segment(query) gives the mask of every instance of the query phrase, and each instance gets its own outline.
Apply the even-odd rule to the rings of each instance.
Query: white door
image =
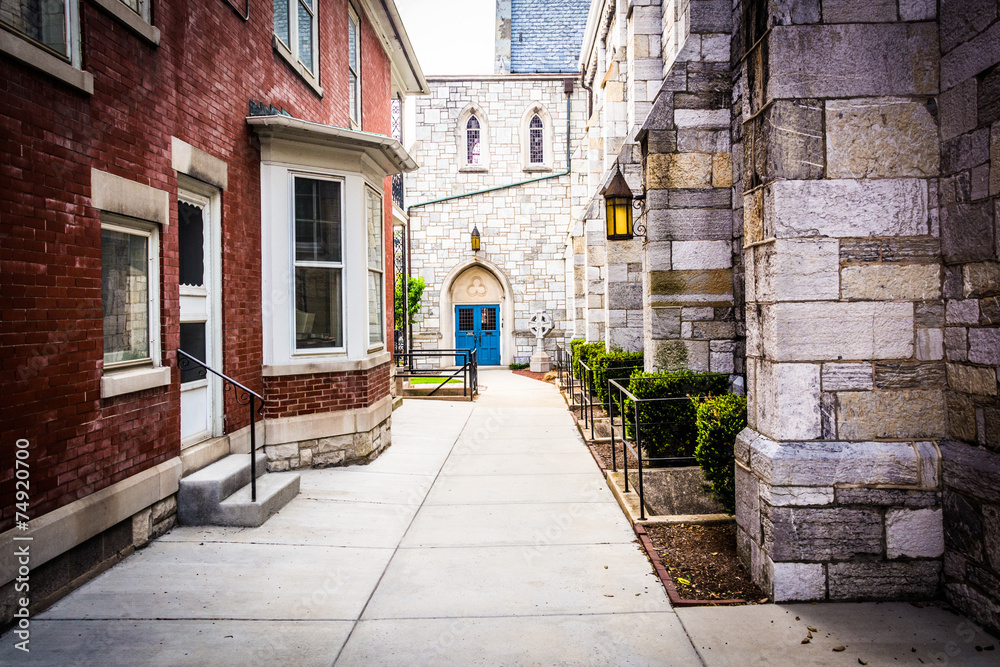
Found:
[[[178,213],[180,307],[180,349],[221,372],[221,255],[219,249],[220,233],[218,192],[201,184],[187,183],[185,178],[185,187],[179,187]],[[181,371],[181,446],[186,447],[223,434],[222,379],[196,365]]]

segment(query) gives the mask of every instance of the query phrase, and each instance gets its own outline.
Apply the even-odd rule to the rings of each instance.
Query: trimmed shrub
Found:
[[[573,347],[573,363],[574,375],[579,381],[584,381],[584,372],[579,363],[582,361],[592,368],[593,358],[596,356],[605,352],[605,346],[603,342],[585,342]]]
[[[735,512],[735,498],[734,445],[736,437],[747,425],[747,398],[733,394],[727,394],[716,397],[706,397],[697,406],[697,443],[694,454],[707,479],[712,485],[712,496],[730,513]]]
[[[530,367],[530,362],[515,362],[510,364],[509,365],[509,369],[513,371],[514,370],[521,370],[526,369]]]
[[[599,402],[607,404],[610,398],[607,389],[608,380],[626,380],[630,378],[634,370],[640,370],[644,369],[643,352],[631,352],[615,351],[608,353],[604,353],[593,358],[593,362],[596,390]],[[627,387],[627,383],[621,381],[620,383]]]
[[[697,433],[697,403],[699,397],[707,395],[721,395],[729,392],[729,376],[725,374],[700,373],[687,370],[656,373],[633,372],[628,387],[629,391],[638,398],[672,399],[649,402],[641,402],[638,410],[641,444],[651,458],[690,457],[694,455]],[[627,438],[635,438],[634,423],[635,409],[631,400],[625,400],[624,412]]]

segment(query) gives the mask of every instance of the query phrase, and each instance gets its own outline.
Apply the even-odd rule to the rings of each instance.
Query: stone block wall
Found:
[[[513,321],[500,322],[511,345],[502,344],[502,364],[530,357],[536,342],[527,325],[534,311],[545,310],[553,316],[554,327],[545,340],[550,353],[575,328],[573,308],[567,304],[566,233],[582,213],[581,202],[586,189],[586,161],[581,150],[586,103],[585,91],[577,87],[571,96],[570,126],[573,173],[511,188],[503,186],[538,177],[558,175],[566,170],[567,96],[564,91],[564,77],[541,75],[509,75],[467,78],[445,77],[429,79],[431,95],[415,98],[416,141],[410,152],[422,168],[406,179],[407,202],[414,204],[495,187],[499,189],[410,209],[411,274],[425,278],[426,287],[413,331],[415,349],[452,348],[453,331],[446,331],[441,309],[444,283],[455,269],[479,261],[511,288],[503,299],[513,299]],[[527,110],[539,107],[545,110],[547,166],[526,166],[523,127]],[[484,159],[480,165],[466,165],[460,117],[472,107],[483,126]],[[475,225],[481,233],[481,251],[475,254],[470,247],[470,232]]]
[[[743,202],[748,427],[737,444],[738,550],[758,582],[777,600],[892,599],[933,596],[939,589],[944,546],[939,443],[946,435],[947,370],[943,348],[941,234],[939,215],[938,35],[933,6],[916,12],[912,3],[833,3],[744,0],[733,15],[736,118],[734,136],[743,165],[738,174]]]
[[[940,4],[941,93],[938,99],[941,141],[940,218],[941,233],[943,306],[935,315],[935,325],[942,328],[947,384],[948,439],[941,446],[943,462],[945,547],[945,591],[949,601],[995,632],[1000,632],[1000,401],[996,384],[1000,373],[1000,165],[1000,20],[996,2],[945,0]]]
[[[732,202],[733,170],[730,149],[730,117],[729,14],[727,6],[723,21],[718,18],[720,2],[666,2],[662,19],[663,60],[670,63],[640,133],[646,194],[645,211],[640,221],[646,231],[644,251],[645,280],[643,288],[645,364],[648,371],[685,369],[730,373],[743,372],[734,307],[733,267],[740,264],[741,244],[734,244]]]

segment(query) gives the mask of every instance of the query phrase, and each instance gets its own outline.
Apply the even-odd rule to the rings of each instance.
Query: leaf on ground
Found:
[[[812,632],[811,631],[807,633],[807,637],[811,639],[812,638],[813,638]]]
[[[686,579],[687,578],[678,577],[677,580],[681,584],[686,586],[690,586],[691,584],[690,580]]]
[[[807,629],[811,632],[817,632],[818,630],[814,627],[807,626]]]
[[[864,661],[862,661],[859,657],[858,662],[861,665],[867,665],[868,663]]]
[[[837,646],[832,649],[832,651],[837,652],[842,652],[846,650],[846,646]]]
[[[808,638],[806,638],[801,641],[801,644],[808,644],[810,643],[810,639]]]

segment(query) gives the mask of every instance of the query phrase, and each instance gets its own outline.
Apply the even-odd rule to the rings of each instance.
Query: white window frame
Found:
[[[109,230],[146,238],[147,246],[147,265],[148,351],[149,355],[146,359],[108,363],[104,363],[104,372],[112,372],[122,369],[130,369],[140,367],[159,367],[161,358],[160,323],[160,306],[159,295],[160,287],[159,268],[160,262],[159,225],[103,212],[101,216],[101,230]],[[102,360],[104,359],[103,344],[104,337],[102,333]]]
[[[490,146],[489,120],[483,108],[476,104],[470,102],[459,115],[455,130],[455,137],[459,159],[458,171],[462,172],[483,173],[488,172],[491,157]],[[476,117],[479,123],[480,158],[478,163],[469,163],[467,135],[467,124],[472,116]]]
[[[553,130],[553,120],[545,106],[539,102],[535,102],[528,106],[522,115],[519,127],[519,138],[521,147],[522,167],[525,172],[549,172],[554,169]],[[536,115],[542,123],[542,140],[543,160],[539,162],[531,162],[531,133],[530,122]]]
[[[348,322],[347,318],[348,298],[347,263],[345,259],[347,252],[347,186],[345,179],[317,173],[293,171],[289,171],[288,190],[289,209],[288,216],[290,254],[289,259],[290,272],[289,283],[291,288],[289,329],[290,353],[292,357],[331,354],[342,354],[347,351],[348,339]],[[295,178],[333,182],[339,184],[341,195],[341,262],[320,262],[300,261],[296,259],[295,196]],[[297,344],[295,271],[299,266],[336,269],[340,271],[341,290],[340,307],[342,345],[320,348],[298,348]]]
[[[350,63],[352,54],[348,51],[348,74],[354,74],[355,78],[355,106],[349,109],[350,120],[353,129],[361,129],[362,125],[362,80],[361,73],[362,69],[361,48],[362,35],[360,18],[353,6],[348,5],[349,17],[348,32],[353,26],[356,31],[355,48],[355,58],[357,69],[352,69]],[[347,45],[350,50],[350,40],[348,35]],[[347,83],[350,87],[350,78]],[[350,100],[350,91],[347,99]]]
[[[92,4],[100,8],[113,17],[134,33],[154,46],[158,46],[160,42],[160,31],[152,25],[152,13],[151,8],[152,0],[136,0],[138,10],[132,8],[126,0],[87,0]]]
[[[289,36],[287,44],[274,30],[272,13],[272,29],[275,48],[278,52],[313,89],[322,97],[323,92],[319,85],[319,32],[318,28],[319,20],[319,0],[312,0],[314,6],[310,7],[304,0],[287,0]],[[298,20],[298,10],[299,6],[305,7],[312,16],[311,42],[312,46],[311,53],[312,57],[310,62],[304,61],[301,56],[301,45],[299,41]]]
[[[378,274],[378,280],[381,287],[379,300],[380,318],[379,336],[378,340],[372,340],[370,327],[371,319],[371,294],[366,300],[368,305],[366,322],[368,327],[368,339],[367,343],[369,352],[383,348],[386,343],[385,331],[386,327],[385,247],[386,239],[385,240],[384,195],[369,185],[365,187],[365,223],[366,251],[372,250],[367,248],[369,236],[368,231],[369,217],[371,213],[368,206],[373,202],[377,202],[378,219],[381,243],[378,249],[382,268],[376,270],[368,261],[370,252],[366,252],[366,266],[367,270],[366,281],[366,292],[368,292],[368,280],[372,274]]]
[[[0,24],[0,52],[7,55],[49,75],[89,95],[94,93],[93,75],[82,70],[81,41],[80,37],[79,0],[66,0],[66,24],[67,54],[61,54],[35,40],[11,26]]]

